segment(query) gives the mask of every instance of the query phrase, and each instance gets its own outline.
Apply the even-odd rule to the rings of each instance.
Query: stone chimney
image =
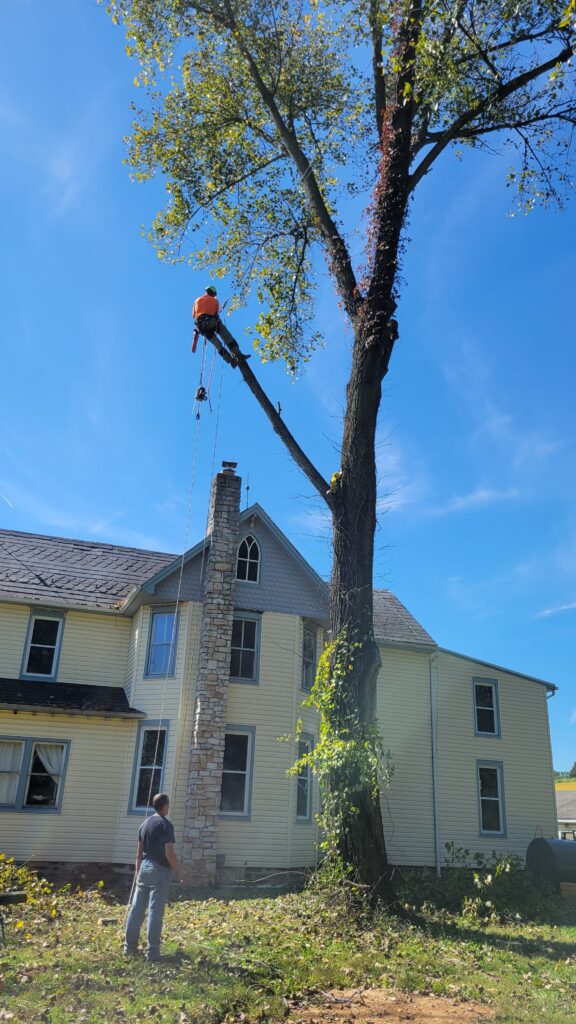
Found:
[[[192,884],[207,885],[214,884],[216,875],[218,827],[230,664],[241,488],[241,478],[235,475],[236,463],[223,463],[223,469],[214,479],[211,492],[208,533],[210,547],[204,570],[203,608],[198,669],[183,832],[182,860],[191,870]]]

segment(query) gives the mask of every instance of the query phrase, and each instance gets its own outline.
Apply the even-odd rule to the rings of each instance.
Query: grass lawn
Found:
[[[567,910],[560,912],[557,923],[482,924],[430,909],[407,921],[386,914],[361,925],[341,908],[310,892],[264,898],[185,900],[171,904],[166,911],[163,951],[169,956],[161,965],[148,965],[140,956],[127,960],[120,954],[125,905],[110,903],[96,891],[82,896],[63,896],[52,910],[50,904],[10,907],[6,923],[7,945],[0,948],[0,1021],[64,1024],[111,1021],[175,1024],[271,1021],[285,1019],[293,1003],[304,1002],[320,990],[361,986],[398,989],[476,1000],[492,1007],[497,1024],[576,1024],[576,914]]]

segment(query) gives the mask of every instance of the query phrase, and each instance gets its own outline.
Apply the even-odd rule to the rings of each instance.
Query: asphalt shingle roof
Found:
[[[126,598],[133,588],[142,584],[175,560],[176,555],[99,543],[0,530],[0,594],[9,599],[43,604],[113,609]]]
[[[387,590],[374,590],[374,628],[376,640],[383,642],[431,646],[435,647],[436,643],[432,638],[391,591]]]
[[[576,821],[576,789],[574,790],[556,790],[557,815],[559,820]]]
[[[0,708],[11,710],[18,708],[33,708],[58,712],[100,715],[115,717],[145,717],[144,713],[129,706],[124,689],[120,687],[81,684],[49,683],[43,681],[19,680],[0,678]]]
[[[87,541],[0,530],[0,596],[13,601],[33,602],[42,605],[112,610],[120,607],[134,588],[142,585],[175,562],[179,555]],[[376,639],[382,642],[434,646],[435,642],[390,590],[374,590],[374,622]]]

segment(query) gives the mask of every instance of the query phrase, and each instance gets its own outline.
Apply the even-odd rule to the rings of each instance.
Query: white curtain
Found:
[[[46,770],[52,777],[57,786],[58,786],[62,772],[64,752],[64,746],[59,744],[35,743],[35,752]]]
[[[1,740],[0,745],[0,805],[14,805],[15,803],[24,746],[22,742]]]

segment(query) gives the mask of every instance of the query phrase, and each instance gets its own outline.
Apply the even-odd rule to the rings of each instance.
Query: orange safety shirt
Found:
[[[196,299],[193,309],[193,318],[196,319],[200,316],[203,315],[217,316],[219,312],[219,302],[217,298],[208,294],[204,294]]]

